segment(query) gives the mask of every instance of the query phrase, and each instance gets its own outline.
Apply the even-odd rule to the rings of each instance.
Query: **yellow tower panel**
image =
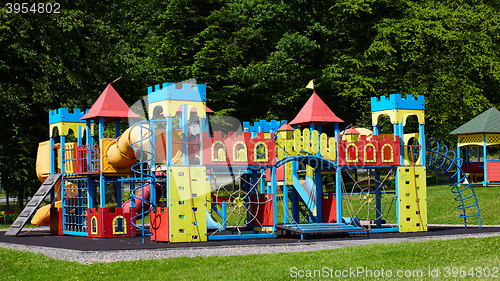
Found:
[[[36,165],[36,169],[37,177],[43,182],[48,175],[50,175],[50,149],[51,151],[50,141],[40,142],[39,144],[37,152]]]
[[[75,174],[76,172],[76,148],[77,144],[76,142],[72,142],[70,143],[66,143],[65,146],[64,159],[66,160],[65,163],[65,173],[68,174]]]
[[[285,180],[285,184],[288,185],[293,185],[293,178],[292,180],[293,175],[292,162],[289,162],[285,164],[285,174],[286,172]]]
[[[416,165],[421,165],[420,154],[416,155],[417,157],[416,161],[415,163],[411,163],[411,162],[415,155],[412,155],[412,153],[410,150],[405,148],[404,153],[404,165],[411,165],[415,164]],[[419,139],[419,133],[407,133],[409,134],[404,134],[404,143],[405,145],[409,145],[409,140],[413,138],[418,141]],[[417,149],[411,149],[416,151],[412,152],[414,153],[416,153]]]
[[[81,131],[82,137],[86,129],[86,123],[77,122],[57,122],[59,123],[50,124],[49,127],[49,137],[53,137],[55,127],[59,130],[57,131],[59,136],[64,136],[68,135],[70,130],[73,131],[74,136],[77,137],[79,128]]]
[[[426,176],[426,168],[421,166],[403,166],[398,168],[397,174],[398,192],[398,200],[399,230],[401,232],[408,232],[427,231],[427,209]]]
[[[284,141],[281,137],[277,137],[279,138],[276,138],[276,150],[277,158],[279,159],[283,159],[285,155],[285,139]]]
[[[170,236],[170,242],[182,242],[207,241],[207,204],[210,194],[210,187],[207,183],[207,179],[205,167],[179,167],[169,167],[169,196],[170,206],[169,210]]]
[[[130,165],[127,167],[123,169],[118,169],[113,166],[109,161],[108,155],[108,151],[111,146],[116,143],[117,139],[109,138],[102,138],[101,141],[101,150],[100,154],[101,158],[100,159],[103,173],[117,173],[122,174],[131,173],[131,170]]]
[[[319,134],[317,130],[313,130],[313,131],[311,134],[311,148],[310,152],[314,155],[316,155],[318,152],[320,147],[320,143]]]
[[[379,117],[385,115],[389,116],[392,124],[398,124],[402,122],[404,127],[406,125],[406,121],[409,116],[413,115],[417,116],[418,122],[423,125],[425,124],[424,110],[401,109],[390,109],[386,110],[372,112],[372,126],[378,125]]]

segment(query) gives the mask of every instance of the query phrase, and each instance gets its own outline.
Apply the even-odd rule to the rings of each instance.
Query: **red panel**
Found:
[[[93,148],[89,145],[81,145],[76,147],[76,174],[100,174],[100,149],[98,145],[95,145]]]
[[[253,194],[251,197],[252,202],[251,207],[252,216],[256,218],[251,221],[253,226],[274,226],[273,203],[273,199],[272,201],[273,194],[271,193],[266,196],[266,194],[259,194],[259,199],[257,204],[257,195]]]
[[[393,149],[390,149],[393,147],[385,146],[387,147],[383,147],[382,156],[382,160],[389,161],[391,159],[393,159]]]
[[[488,181],[492,181],[499,182],[500,180],[500,161],[495,161],[489,160],[485,163],[487,163],[487,179]]]
[[[269,138],[265,138],[263,133],[257,133],[256,138],[252,138],[250,132],[244,132],[238,136],[235,132],[231,132],[227,135],[222,135],[222,132],[216,131],[212,137],[203,136],[203,164],[206,165],[276,165],[276,149],[274,141],[274,133],[270,134]],[[258,142],[262,142],[268,148],[268,161],[262,162],[254,161],[254,150],[255,146]],[[222,142],[224,145],[226,153],[226,157],[224,161],[212,161],[212,144],[216,142]],[[247,150],[247,162],[241,162],[234,160],[235,150],[240,143],[245,143]]]
[[[356,151],[357,147],[351,146],[350,146],[347,148],[349,153],[348,158],[350,160],[355,160],[357,156],[356,153]]]
[[[333,195],[333,193],[328,193],[327,198],[322,198],[322,222],[333,223],[337,222],[336,221],[336,200]]]
[[[131,224],[130,217],[130,213],[124,213],[122,208],[116,207],[114,213],[110,213],[109,208],[87,209],[87,221],[89,238],[90,237],[106,238],[111,237],[123,237],[124,234],[113,234],[113,221],[115,217],[119,216],[123,216],[126,223],[127,231],[126,236],[131,237],[131,232],[134,237],[136,234],[136,227]],[[94,216],[97,220],[97,234],[92,234],[92,219]]]
[[[284,171],[285,165],[282,165],[276,169],[276,177],[277,181],[284,181],[285,179],[285,175]],[[266,181],[271,181],[271,173],[272,169],[267,169],[266,172]]]
[[[374,156],[374,151],[373,147],[369,146],[367,146],[366,149],[366,160],[376,160]]]
[[[385,135],[381,141],[378,135],[373,135],[371,139],[366,141],[366,135],[360,135],[358,141],[354,143],[350,143],[346,140],[342,140],[339,146],[338,152],[339,158],[339,166],[355,166],[353,165],[361,166],[368,165],[372,166],[379,165],[400,165],[400,144],[399,137],[396,135],[394,142],[389,135]],[[354,144],[355,147],[351,145],[348,149],[349,159],[355,159],[355,151],[356,147],[358,151],[358,162],[346,162],[346,148],[349,144]],[[390,148],[386,147],[384,156],[382,149],[386,143],[392,147],[392,158],[390,156]],[[373,160],[374,153],[376,162],[369,162],[365,163],[365,147],[367,154],[367,160]],[[389,162],[382,161],[386,159],[393,159]],[[373,147],[367,145],[372,143]],[[375,152],[373,149],[374,146]]]
[[[461,167],[461,168],[465,173],[478,174],[483,174],[484,172],[484,168],[483,170],[484,164],[484,162],[464,162]]]
[[[163,208],[163,213],[160,206],[156,211],[156,213],[152,212],[150,214],[150,231],[152,232],[151,241],[162,241],[166,242],[169,241],[169,217],[168,208]]]

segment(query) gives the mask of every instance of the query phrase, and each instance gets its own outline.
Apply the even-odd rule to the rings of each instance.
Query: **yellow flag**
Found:
[[[307,86],[306,87],[306,88],[313,89],[314,89],[314,84],[312,79]]]

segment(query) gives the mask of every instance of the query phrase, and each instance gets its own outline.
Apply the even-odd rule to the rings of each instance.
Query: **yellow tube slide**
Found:
[[[107,159],[110,164],[117,170],[125,169],[130,167],[136,162],[136,158],[135,151],[131,146],[132,145],[137,149],[141,149],[141,139],[147,139],[150,135],[149,126],[142,125],[143,128],[134,124],[133,126],[129,128],[117,139],[116,143],[112,144],[108,149],[106,153]],[[149,142],[145,141],[142,145],[142,150],[149,150]]]

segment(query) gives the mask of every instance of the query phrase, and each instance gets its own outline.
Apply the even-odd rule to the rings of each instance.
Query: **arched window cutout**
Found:
[[[268,162],[268,148],[267,146],[264,142],[260,141],[256,143],[254,147],[254,161],[257,162]]]
[[[211,151],[211,160],[214,162],[222,162],[226,161],[226,148],[223,142],[221,141],[216,141],[212,144]]]
[[[387,143],[382,146],[382,162],[394,162],[394,153],[392,145],[391,145]]]
[[[51,137],[54,137],[54,142],[59,142],[59,138],[58,138],[60,135],[59,128],[56,126],[55,125],[52,129],[52,133]]]
[[[98,233],[98,224],[97,219],[95,216],[91,218],[91,234],[93,235],[97,235]]]
[[[371,163],[376,162],[376,149],[374,145],[370,143],[368,144],[366,144],[364,148],[364,162],[366,162]]]
[[[150,119],[155,120],[161,120],[165,119],[165,115],[163,107],[159,105],[158,105],[154,107],[152,114],[152,116],[150,116]]]
[[[351,143],[346,146],[346,162],[351,163],[359,162],[358,161],[358,150],[356,145],[352,143]]]
[[[113,222],[113,235],[118,234],[127,234],[127,228],[126,221],[123,216],[118,216],[114,218],[112,224]]]
[[[248,161],[247,156],[247,147],[245,143],[241,141],[238,141],[234,144],[233,149],[233,161],[236,162],[246,162]]]

